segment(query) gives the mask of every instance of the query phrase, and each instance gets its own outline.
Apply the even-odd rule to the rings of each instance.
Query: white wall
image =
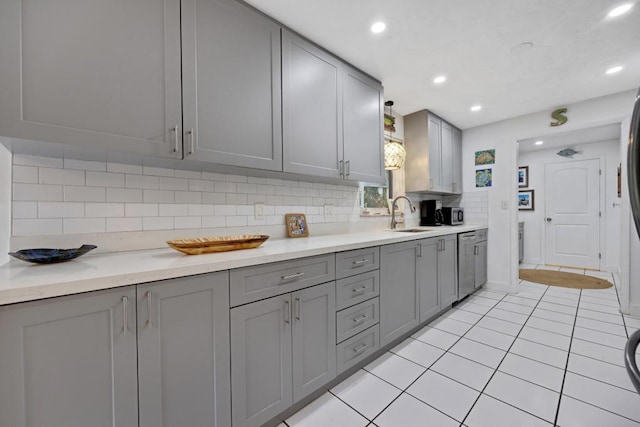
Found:
[[[465,192],[475,190],[475,177],[474,152],[483,149],[496,149],[496,163],[493,167],[493,186],[489,189],[488,214],[490,232],[488,244],[489,268],[488,275],[489,287],[515,292],[517,281],[517,207],[515,203],[517,195],[517,141],[523,139],[537,137],[608,124],[619,123],[631,114],[636,90],[632,90],[564,106],[568,108],[568,122],[560,127],[550,127],[550,114],[554,107],[548,110],[465,130],[463,134],[463,187]],[[502,201],[507,202],[507,209],[501,209]]]
[[[603,257],[603,266],[609,271],[619,272],[620,263],[619,257],[620,227],[620,201],[617,196],[617,168],[620,161],[620,140],[612,140],[574,146],[580,153],[575,155],[573,159],[564,158],[557,155],[559,148],[524,152],[519,152],[518,166],[529,166],[529,189],[535,190],[535,211],[519,211],[519,221],[525,221],[525,237],[524,262],[535,264],[544,263],[545,237],[545,164],[604,158],[603,176],[605,189],[605,197],[603,209],[603,222],[605,226],[601,233],[601,237],[605,242]]]
[[[0,145],[0,266],[10,260],[7,254],[10,246],[11,224],[11,156],[4,146]]]

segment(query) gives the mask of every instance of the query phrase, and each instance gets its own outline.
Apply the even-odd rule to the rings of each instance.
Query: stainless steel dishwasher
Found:
[[[458,301],[470,294],[475,290],[475,272],[476,232],[467,232],[458,235]]]

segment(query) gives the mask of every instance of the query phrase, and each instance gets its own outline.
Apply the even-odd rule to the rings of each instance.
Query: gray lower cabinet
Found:
[[[417,267],[418,269],[418,283],[420,303],[419,307],[420,311],[419,321],[421,323],[431,318],[440,312],[440,291],[438,275],[439,265],[438,257],[440,245],[439,239],[435,238],[431,239],[419,240],[419,255]]]
[[[345,67],[343,89],[344,157],[345,179],[374,183],[384,183],[383,132],[383,89],[379,83],[350,67]]]
[[[228,272],[220,272],[177,279],[137,286],[138,364],[139,392],[139,427],[196,426],[229,426],[231,422],[230,371],[229,346],[229,299]]]
[[[112,151],[136,152],[147,155],[182,158],[180,0],[157,1],[97,0],[88,3],[82,0],[54,0],[42,3],[17,0],[7,0],[0,3],[0,77],[0,130],[2,136],[73,145],[70,153],[89,147]]]
[[[436,239],[440,242],[440,249],[438,253],[438,271],[439,299],[441,311],[445,309],[458,299],[457,272],[457,235],[450,235]]]
[[[264,300],[231,309],[232,409],[234,427],[259,426],[286,409],[295,402],[334,378],[336,372],[335,333],[335,281]]]
[[[182,45],[185,158],[227,165],[282,171],[280,26],[236,0],[182,0]]]
[[[475,281],[474,283],[476,288],[486,283],[487,281],[487,241],[476,242],[475,251]]]
[[[97,426],[129,427],[138,425],[136,341],[136,295],[134,285],[123,288],[0,307],[0,425],[9,427],[44,426],[50,427]]]
[[[339,60],[311,43],[283,29],[282,34],[283,158],[283,171],[337,178],[342,177],[339,163],[343,157],[342,113],[340,69],[341,65]]]
[[[419,299],[417,283],[417,267],[418,245],[416,241],[401,243],[382,246],[380,256],[380,340],[382,347],[417,326],[419,322]]]

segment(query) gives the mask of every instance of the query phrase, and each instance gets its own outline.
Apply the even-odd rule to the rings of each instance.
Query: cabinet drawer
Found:
[[[336,281],[336,306],[338,310],[343,309],[367,300],[371,298],[379,295],[379,270],[369,272]]]
[[[290,292],[314,285],[334,280],[335,276],[335,254],[331,254],[294,260],[232,270],[230,274],[230,301],[232,307]]]
[[[376,325],[343,342],[337,346],[337,370],[339,374],[360,362],[380,348],[379,333],[379,325]]]
[[[486,229],[481,229],[483,230],[478,230],[474,233],[476,233],[476,240],[486,240],[487,238],[488,230]]]
[[[378,323],[379,323],[379,298],[374,298],[370,300],[336,313],[337,343],[341,342]]]
[[[379,269],[379,247],[371,247],[373,248],[368,248],[344,252],[336,253],[336,277],[339,279],[351,276],[357,274],[373,270]]]

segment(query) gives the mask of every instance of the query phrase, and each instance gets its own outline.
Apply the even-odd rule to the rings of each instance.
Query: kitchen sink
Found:
[[[397,232],[413,233],[417,233],[433,231],[438,230],[441,228],[439,227],[420,227],[420,228],[400,229],[391,230]]]

